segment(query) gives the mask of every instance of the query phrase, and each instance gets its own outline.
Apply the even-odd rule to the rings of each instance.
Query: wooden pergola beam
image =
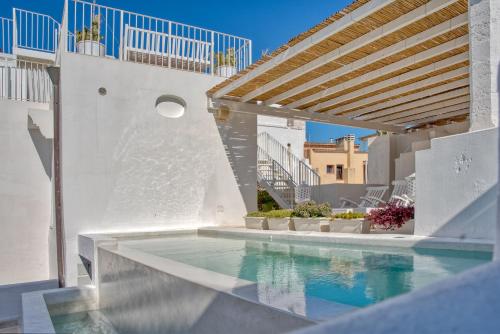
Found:
[[[469,107],[465,109],[456,111],[451,113],[443,114],[438,115],[433,117],[425,118],[417,120],[411,123],[406,124],[407,127],[418,127],[427,124],[435,122],[440,120],[461,116],[466,115],[470,112]]]
[[[407,49],[426,42],[446,33],[467,25],[468,21],[467,14],[462,14],[449,20],[408,38],[367,56],[342,67],[336,70],[326,73],[315,79],[308,81],[281,94],[279,94],[265,101],[267,105],[278,103],[291,97],[297,95],[310,89],[321,85],[338,77],[352,72],[377,61],[391,56],[401,52]]]
[[[410,111],[415,108],[423,107],[440,102],[445,102],[451,99],[467,97],[467,102],[469,99],[469,87],[464,87],[462,88],[456,89],[448,92],[437,94],[427,98],[418,99],[418,100],[410,102],[405,102],[402,104],[384,109],[357,117],[357,119],[364,120],[377,120],[381,117],[394,114],[394,113],[405,112]]]
[[[280,108],[267,106],[263,104],[258,104],[241,102],[223,99],[212,99],[209,103],[209,110],[215,111],[224,110],[229,110],[233,112],[238,112],[294,119],[341,125],[346,126],[370,129],[386,131],[397,133],[405,133],[406,131],[404,127],[375,122],[360,121],[338,116],[330,115],[323,113],[313,113],[281,107]]]
[[[397,0],[373,0],[362,6],[322,29],[283,52],[263,64],[254,70],[249,72],[212,94],[214,98],[219,98],[229,93],[249,81],[259,76],[278,65],[283,63],[310,48],[310,47],[319,43],[349,26],[367,17],[381,9],[396,1]]]
[[[384,123],[399,125],[406,124],[409,122],[427,117],[431,117],[452,112],[459,110],[470,109],[470,102],[465,103],[461,103],[456,105],[447,106],[449,107],[435,109],[427,112],[421,113],[416,113],[410,116],[400,118],[385,122]]]
[[[388,108],[402,104],[408,103],[417,100],[423,99],[449,91],[459,88],[461,88],[469,85],[469,78],[458,80],[422,91],[405,96],[397,98],[362,108],[356,109],[346,113],[342,116],[354,117],[358,117],[365,114]]]
[[[262,86],[243,96],[240,101],[245,102],[249,101],[288,82],[320,67],[328,63],[333,62],[342,57],[361,48],[366,46],[375,41],[391,34],[399,30],[403,27],[408,26],[419,20],[436,12],[460,0],[434,0],[407,13],[377,28],[357,39],[323,55],[306,64],[301,66],[294,70]]]
[[[469,95],[465,95],[459,97],[436,103],[429,104],[422,106],[410,109],[402,112],[394,113],[381,117],[373,117],[374,121],[380,122],[384,122],[393,120],[417,114],[428,112],[434,110],[465,103],[467,103],[471,100]]]
[[[443,83],[447,81],[462,77],[470,72],[468,67],[463,67],[445,73],[404,86],[379,94],[337,107],[335,107],[327,111],[335,114],[339,114],[365,107],[364,106],[373,104],[383,100],[391,99],[407,92],[427,87],[434,86],[440,83]]]
[[[469,44],[469,40],[468,35],[466,35],[439,45],[433,48],[429,49],[410,57],[383,67],[377,70],[369,72],[360,76],[329,88],[286,105],[289,108],[296,108],[334,94],[336,94],[351,87],[385,76],[391,73],[414,65],[428,60]]]
[[[418,77],[429,75],[431,74],[458,64],[467,62],[469,58],[469,53],[466,52],[461,54],[451,57],[415,70],[403,74],[372,85],[329,100],[315,105],[313,107],[306,109],[309,111],[316,111],[331,107],[336,105],[356,98],[360,96],[368,95],[377,91],[412,80]],[[415,83],[404,86],[400,86],[399,90],[403,90],[407,89],[410,90],[416,86],[425,84],[424,79]]]

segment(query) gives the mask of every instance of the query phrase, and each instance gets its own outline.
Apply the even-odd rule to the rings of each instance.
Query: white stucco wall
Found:
[[[266,132],[279,141],[285,148],[289,142],[291,145],[291,151],[302,160],[304,157],[304,144],[306,140],[305,127],[305,121],[297,120],[293,120],[294,124],[293,126],[288,126],[288,120],[285,118],[265,116],[263,115],[257,115],[258,133]]]
[[[415,235],[463,238],[476,238],[493,240],[495,236],[496,216],[496,206],[498,174],[498,128],[489,129],[433,139],[430,150],[416,152],[416,197],[417,195]]]
[[[46,108],[48,107],[32,103],[0,100],[0,267],[0,285],[49,279],[49,245],[51,214],[51,171],[52,141],[43,137],[39,130],[34,127],[28,116],[29,108]]]
[[[377,184],[390,184],[394,180],[400,180],[415,172],[415,152],[421,150],[430,148],[430,139],[466,132],[469,130],[469,122],[461,122],[428,129],[421,129],[415,132],[404,134],[395,134],[385,135],[371,139],[368,148],[369,155],[368,162],[368,183]]]
[[[78,233],[184,228],[218,224],[243,224],[242,218],[246,211],[256,209],[256,117],[251,115],[233,114],[230,120],[218,128],[212,114],[207,111],[206,91],[222,79],[215,77],[145,65],[64,53],[61,66],[62,150],[62,171],[65,235],[66,239],[66,268],[68,285],[76,284],[77,238]],[[181,118],[171,119],[160,116],[154,109],[156,99],[163,94],[179,96],[187,102],[186,112]],[[107,88],[107,96],[98,95],[99,87]],[[233,169],[240,174],[235,176]]]
[[[367,182],[370,184],[374,184],[389,185],[394,178],[394,164],[393,162],[396,157],[394,151],[394,141],[393,136],[388,135],[384,135],[374,139],[370,144],[368,150]]]
[[[500,71],[500,2],[497,0],[469,0],[469,29],[470,51],[470,70],[471,112],[470,116],[471,122],[471,130],[478,130],[498,126],[498,117],[500,101],[499,89]]]

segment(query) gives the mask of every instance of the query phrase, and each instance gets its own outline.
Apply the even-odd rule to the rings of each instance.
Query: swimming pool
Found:
[[[200,268],[257,283],[259,301],[286,309],[299,314],[310,314],[309,308],[320,308],[329,303],[346,306],[347,309],[366,306],[408,292],[490,261],[493,256],[490,252],[447,250],[416,248],[379,247],[313,243],[279,240],[261,240],[187,235],[154,239],[120,241],[121,247],[130,248]]]

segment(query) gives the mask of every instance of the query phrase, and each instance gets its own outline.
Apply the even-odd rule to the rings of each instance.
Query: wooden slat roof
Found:
[[[428,98],[430,105],[440,105],[436,99],[441,95],[468,87],[468,46],[467,0],[358,0],[307,31],[293,38],[286,44],[243,71],[207,91],[209,97],[256,104],[268,105],[277,104],[294,110],[334,115],[360,121],[368,119],[408,127],[421,126],[424,121],[443,123],[450,119],[464,119],[468,113],[467,107],[463,109],[464,114],[447,113],[445,108],[440,119],[440,109],[425,111],[424,117],[407,117],[418,100],[420,106],[425,106]],[[392,110],[397,110],[392,114],[387,112]]]

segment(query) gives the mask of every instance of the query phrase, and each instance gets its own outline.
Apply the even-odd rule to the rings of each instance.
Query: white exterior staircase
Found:
[[[266,132],[262,132],[258,136],[257,172],[258,182],[260,186],[264,187],[282,208],[293,208],[295,203],[295,191],[297,187],[306,185],[312,188],[311,195],[313,200],[318,198],[317,191],[313,188],[320,185],[320,178],[318,174],[302,160],[295,155],[286,147]]]

